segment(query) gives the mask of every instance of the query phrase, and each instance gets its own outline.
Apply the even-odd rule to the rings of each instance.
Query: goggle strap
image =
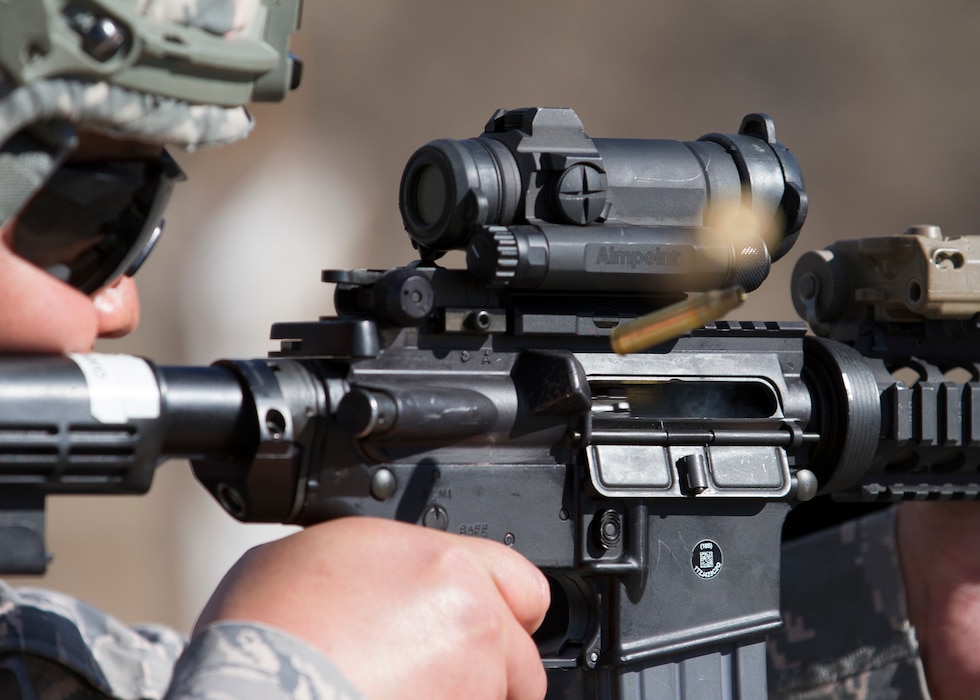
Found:
[[[66,125],[50,125],[51,129],[45,129],[41,139],[22,131],[9,139],[0,150],[0,227],[20,211],[62,164],[77,144],[77,137],[72,129]]]

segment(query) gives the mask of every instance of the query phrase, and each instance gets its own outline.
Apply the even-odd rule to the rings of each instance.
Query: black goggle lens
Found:
[[[11,244],[15,253],[89,295],[124,274],[133,274],[149,253],[161,230],[163,212],[175,184],[185,177],[176,162],[164,152],[156,159],[105,161],[66,164],[57,170],[17,217]]]

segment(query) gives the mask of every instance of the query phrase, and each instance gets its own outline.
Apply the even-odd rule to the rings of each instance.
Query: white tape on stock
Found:
[[[102,423],[125,423],[132,419],[154,419],[160,416],[160,390],[154,373],[147,361],[138,357],[129,355],[92,353],[88,354],[70,354],[69,358],[77,364],[86,379],[90,397],[90,409],[93,418]]]

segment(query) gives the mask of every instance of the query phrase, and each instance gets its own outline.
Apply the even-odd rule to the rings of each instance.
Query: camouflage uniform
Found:
[[[30,589],[14,590],[0,582],[0,698],[7,700],[144,700],[212,699],[272,700],[299,698],[306,700],[353,700],[362,697],[319,652],[297,639],[275,629],[252,623],[219,623],[207,627],[188,644],[174,631],[158,626],[129,627],[73,598],[49,591]]]
[[[929,696],[915,632],[908,619],[895,538],[895,507],[812,534],[783,546],[781,586],[784,629],[770,638],[768,643],[769,697],[804,700],[927,700]]]

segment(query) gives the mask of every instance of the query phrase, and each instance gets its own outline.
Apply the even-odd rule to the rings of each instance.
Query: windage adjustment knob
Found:
[[[567,222],[576,225],[587,225],[598,220],[605,210],[607,201],[607,179],[605,174],[593,166],[585,163],[576,163],[564,171],[558,180],[554,195],[556,207]]]

